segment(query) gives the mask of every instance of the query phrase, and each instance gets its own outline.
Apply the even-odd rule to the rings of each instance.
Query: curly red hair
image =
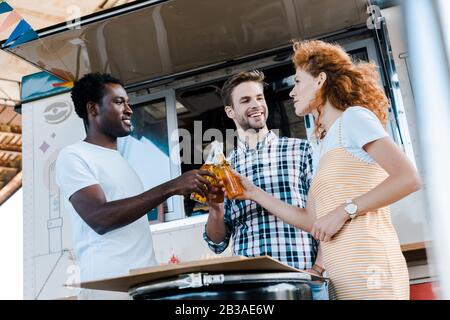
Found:
[[[321,127],[320,121],[320,117],[323,107],[328,100],[332,105],[338,109],[343,111],[352,106],[359,106],[364,107],[374,112],[384,126],[386,125],[389,102],[383,90],[378,83],[379,77],[375,63],[357,62],[353,62],[350,56],[346,53],[344,49],[338,45],[316,40],[310,40],[293,43],[294,54],[292,59],[295,67],[305,70],[316,78],[322,72],[326,73],[327,79],[309,106],[310,110],[317,110],[319,115],[315,121],[316,134],[317,138],[322,139],[325,133]]]

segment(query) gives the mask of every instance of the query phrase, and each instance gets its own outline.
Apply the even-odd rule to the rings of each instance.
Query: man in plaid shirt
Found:
[[[264,84],[264,74],[258,71],[240,73],[227,80],[222,89],[222,97],[227,115],[235,122],[239,136],[237,148],[229,155],[228,159],[235,170],[246,177],[256,185],[280,199],[290,204],[305,207],[312,176],[312,160],[311,147],[307,141],[293,138],[280,138],[273,132],[268,130],[266,123],[268,111],[263,92]],[[227,248],[232,238],[232,254],[253,257],[267,255],[298,269],[311,269],[314,264],[317,252],[317,244],[310,234],[285,223],[254,202],[247,200],[226,200],[224,204],[210,203],[210,210],[203,237],[212,251],[219,254]]]

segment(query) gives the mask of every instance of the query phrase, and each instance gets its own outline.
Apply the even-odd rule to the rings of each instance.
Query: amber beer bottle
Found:
[[[202,170],[206,170],[213,173],[216,179],[208,176],[205,177],[210,183],[212,187],[219,187],[218,184],[219,179],[217,162],[221,155],[223,155],[222,148],[221,144],[216,141],[214,141],[211,146],[211,149],[206,161],[200,168]],[[207,199],[203,196],[195,192],[191,194],[190,199],[202,203],[206,203]],[[224,194],[221,192],[215,195],[217,196],[211,200],[216,203],[222,203],[224,200]]]
[[[240,182],[238,177],[236,177],[233,173],[230,165],[224,158],[222,162],[219,166],[218,174],[224,186],[226,193],[228,199],[232,200],[239,196],[243,194],[243,188]]]
[[[212,163],[204,163],[200,169],[201,170],[206,170],[212,173],[216,176],[217,180],[211,177],[207,176],[204,177],[210,182],[210,183],[212,187],[218,187],[218,183],[217,178],[218,179],[220,179],[217,174],[217,167]],[[190,199],[202,203],[206,203],[207,199],[203,196],[197,193],[192,193]],[[219,193],[215,195],[217,196],[211,200],[216,203],[220,203],[224,202],[224,194],[220,192]]]

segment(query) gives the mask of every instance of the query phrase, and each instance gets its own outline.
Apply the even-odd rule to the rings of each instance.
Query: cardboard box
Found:
[[[88,289],[127,292],[131,288],[138,285],[166,278],[173,278],[183,274],[196,273],[200,272],[214,274],[241,273],[246,273],[251,272],[255,273],[270,272],[294,272],[303,273],[309,275],[311,280],[324,280],[324,279],[304,271],[299,270],[284,264],[268,256],[251,258],[239,256],[226,257],[182,263],[151,267],[133,270],[130,271],[129,275],[94,281],[80,283],[79,287]]]

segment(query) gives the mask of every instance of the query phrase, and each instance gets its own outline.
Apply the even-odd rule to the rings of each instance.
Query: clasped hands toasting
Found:
[[[292,220],[287,214],[284,218],[280,212],[279,207],[281,200],[275,198],[251,182],[245,177],[238,173],[230,167],[228,167],[229,173],[235,181],[232,186],[228,186],[230,180],[225,180],[219,176],[208,175],[208,181],[204,185],[200,195],[204,196],[209,206],[214,208],[213,212],[223,212],[223,202],[225,197],[231,200],[248,200],[256,202],[267,209],[272,213],[270,207],[274,207],[278,206],[277,210],[273,210],[273,214],[295,226],[308,232],[317,240],[327,242],[339,231],[350,218],[344,209],[344,204],[338,207],[328,214],[316,220],[314,210],[310,205],[305,208],[295,208],[298,213],[298,220]],[[280,204],[287,210],[294,209],[287,203]]]

